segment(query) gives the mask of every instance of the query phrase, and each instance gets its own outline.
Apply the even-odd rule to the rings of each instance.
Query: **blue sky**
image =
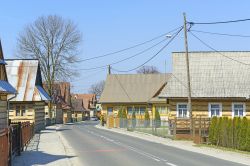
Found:
[[[17,1],[10,0],[1,2],[0,18],[1,22],[0,29],[0,36],[4,50],[5,58],[13,58],[16,54],[16,40],[18,35],[28,23],[32,23],[38,16],[55,14],[74,21],[78,26],[83,36],[83,41],[81,45],[81,53],[78,58],[82,59],[105,54],[111,52],[128,47],[152,38],[182,25],[183,21],[182,13],[186,12],[188,21],[205,22],[230,20],[246,18],[250,18],[250,14],[249,9],[250,5],[250,1],[246,0],[237,1],[233,0],[212,0],[199,2],[198,0],[176,0],[172,1],[168,0],[91,0],[87,1],[83,0],[38,0],[34,1],[30,0]],[[250,38],[242,38],[217,36],[195,33],[201,38],[215,48],[219,50],[250,50]],[[183,34],[180,34],[166,49],[148,64],[157,66],[161,72],[165,72],[165,60],[167,72],[171,72],[171,52],[184,50]],[[215,32],[237,34],[250,35],[250,22],[221,25],[196,25],[191,29]],[[72,82],[74,92],[86,92],[91,84],[105,79],[107,70],[95,70],[93,71],[81,71],[80,76],[76,81]],[[88,68],[105,65],[124,58],[140,51],[152,45],[152,43],[145,46],[119,54],[96,60],[83,62],[77,66],[80,68]],[[141,64],[158,51],[162,47],[158,47],[129,61],[114,66],[115,69],[125,70],[133,68]],[[189,50],[193,51],[210,50],[202,45],[197,40],[190,36],[189,39]]]

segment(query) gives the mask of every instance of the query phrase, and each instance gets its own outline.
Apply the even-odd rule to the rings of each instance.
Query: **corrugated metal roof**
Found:
[[[221,54],[217,52],[193,52],[189,53],[191,85],[192,97],[205,97],[209,98],[220,97],[224,98],[227,97],[238,97],[249,98],[250,92],[250,52],[221,52]],[[162,97],[187,97],[187,80],[186,67],[185,54],[182,52],[173,53],[173,75],[159,96]],[[247,65],[241,64],[240,62],[246,63]]]
[[[16,93],[16,91],[14,87],[6,81],[2,80],[0,80],[0,92],[14,94]]]
[[[147,103],[160,89],[167,81],[169,77],[169,74],[127,74],[123,75],[113,74],[112,75],[108,75],[105,84],[104,90],[102,94],[100,99],[100,103]]]
[[[6,60],[7,64],[6,67],[8,78],[9,83],[17,90],[17,97],[12,100],[13,101],[44,101],[43,96],[41,96],[39,91],[36,87],[36,85],[42,86],[41,76],[39,68],[39,64],[38,60]]]
[[[50,96],[49,96],[45,90],[43,89],[44,88],[38,85],[36,87],[38,90],[42,99],[42,100],[47,101],[51,100]]]
[[[7,63],[2,59],[0,59],[0,64],[3,65],[7,65]]]

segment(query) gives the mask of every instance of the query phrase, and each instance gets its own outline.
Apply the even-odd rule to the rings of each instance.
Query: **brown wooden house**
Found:
[[[72,121],[72,114],[71,107],[72,109],[71,102],[70,87],[70,83],[68,82],[55,82],[53,86],[53,91],[51,105],[51,112],[52,114],[50,118],[49,115],[49,109],[47,105],[46,112],[47,116],[45,117],[52,119],[52,121],[56,121],[54,122],[58,124],[63,123],[68,123]],[[45,86],[46,88],[46,85]]]
[[[189,52],[190,62],[190,66],[192,109],[192,117],[201,117],[226,116],[231,118],[241,116],[239,117],[245,116],[250,118],[250,72],[249,68],[250,62],[250,52],[244,51],[227,51],[223,52]],[[168,83],[162,91],[159,97],[166,99],[169,106],[172,117],[183,118],[189,118],[190,115],[187,104],[187,79],[185,53],[183,52],[173,52],[173,73]]]
[[[8,102],[8,97],[10,98],[15,97],[16,91],[13,86],[9,84],[6,71],[5,65],[7,64],[4,59],[1,42],[0,40],[0,130],[6,128],[7,128],[8,124]]]
[[[6,66],[8,78],[10,83],[17,91],[17,96],[10,101],[10,108],[9,117],[11,121],[20,122],[28,121],[35,124],[35,128],[36,133],[45,127],[45,104],[50,100],[49,96],[43,88],[42,82],[42,78],[40,68],[39,61],[35,59],[13,59],[11,60],[6,60],[7,66]]]

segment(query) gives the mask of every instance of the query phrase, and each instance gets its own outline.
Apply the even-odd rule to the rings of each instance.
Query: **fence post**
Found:
[[[174,134],[174,140],[176,138],[176,134],[177,122],[177,118],[175,116],[174,125],[173,123],[174,131],[173,136]]]
[[[18,146],[17,155],[20,156],[21,155],[22,143],[22,123],[20,122],[18,122],[17,135],[17,140]]]
[[[8,163],[9,166],[13,165],[12,164],[12,136],[13,132],[12,131],[12,127],[9,125],[8,139],[9,147],[8,145],[9,150]]]

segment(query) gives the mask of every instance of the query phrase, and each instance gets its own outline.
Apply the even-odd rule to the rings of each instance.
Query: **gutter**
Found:
[[[9,126],[9,118],[10,104],[10,100],[11,100],[17,97],[17,93],[15,93],[14,96],[8,99],[7,100],[7,112],[8,110],[7,115],[7,123]]]

